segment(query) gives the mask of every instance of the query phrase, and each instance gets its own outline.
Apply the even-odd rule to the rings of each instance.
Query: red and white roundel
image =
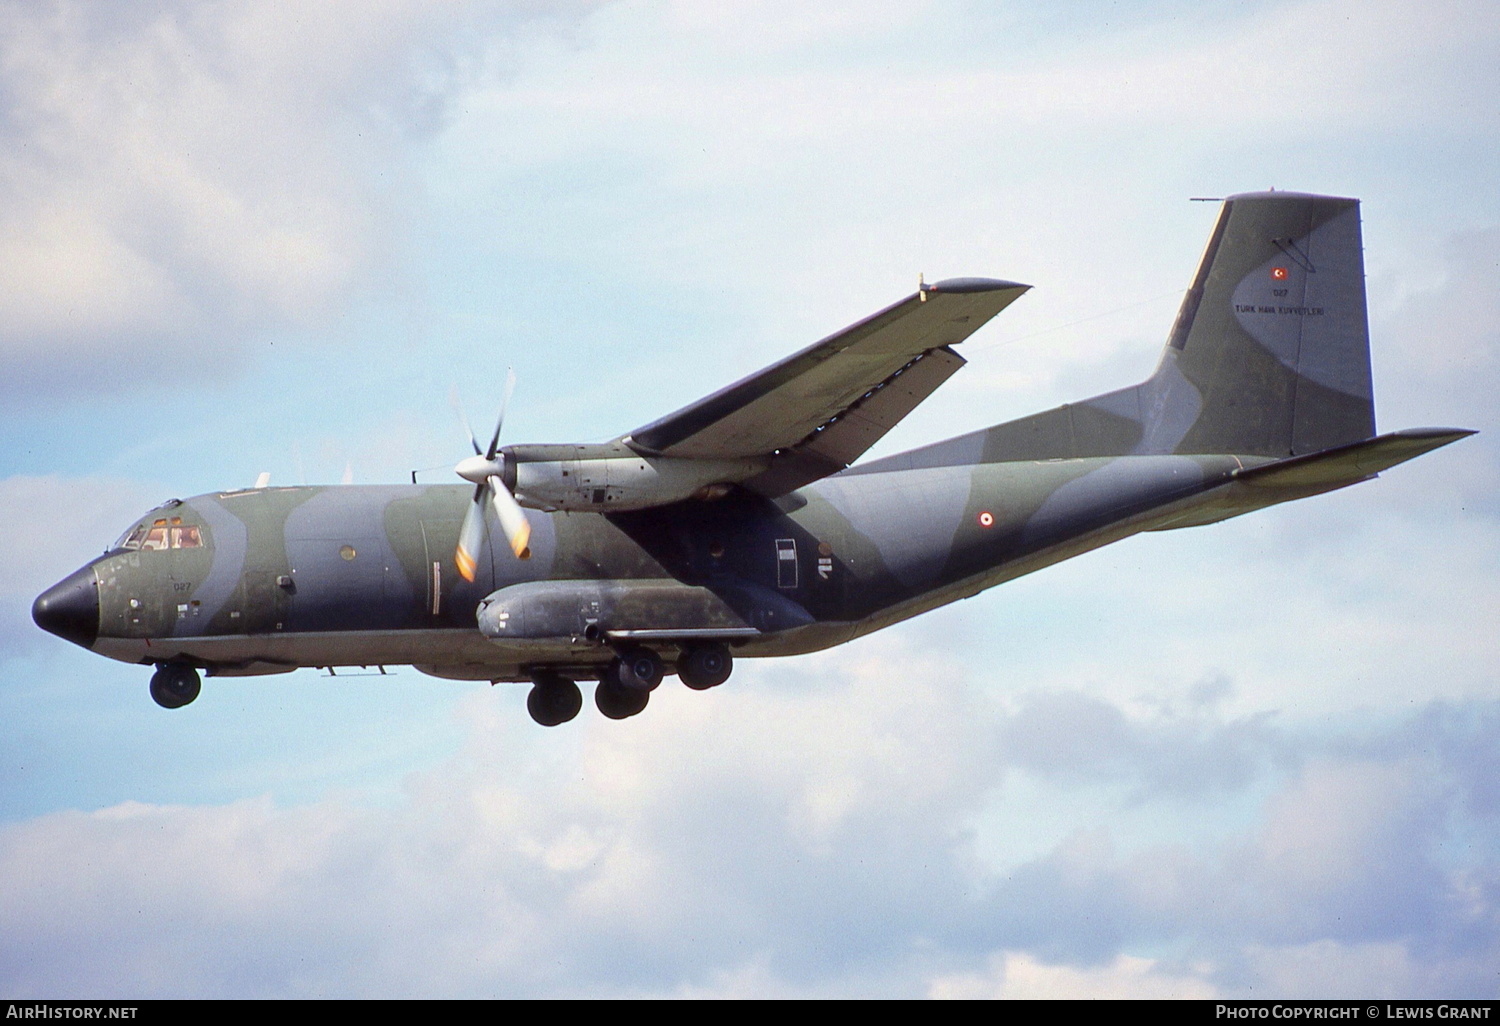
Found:
[[[1284,267],[1273,267],[1271,271],[1271,279],[1279,281],[1288,279],[1288,268]]]
[[[977,521],[980,526],[984,528],[989,528],[993,526],[994,520],[992,513],[986,510],[979,513],[977,517]]]

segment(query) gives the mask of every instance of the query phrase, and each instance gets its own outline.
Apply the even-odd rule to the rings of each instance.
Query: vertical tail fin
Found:
[[[1269,192],[1237,195],[1226,200],[1154,375],[1142,383],[879,461],[881,469],[1060,458],[1156,454],[1233,454],[1283,457],[1314,452],[1371,438],[1375,432],[1358,200],[1295,193]]]
[[[1140,451],[1285,456],[1313,452],[1373,437],[1374,420],[1358,200],[1269,191],[1232,197],[1226,201],[1155,375],[1135,390],[1144,434]]]

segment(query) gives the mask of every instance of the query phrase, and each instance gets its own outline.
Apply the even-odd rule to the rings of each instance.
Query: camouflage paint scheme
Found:
[[[767,422],[767,389],[837,367],[829,340],[635,433],[599,449],[613,458],[637,452],[708,458],[758,457],[764,470],[718,497],[615,512],[526,511],[532,529],[529,558],[515,558],[492,520],[474,582],[462,579],[453,560],[459,529],[474,490],[468,485],[259,488],[171,501],[140,520],[198,526],[201,547],[110,551],[39,597],[33,614],[44,627],[109,657],[133,663],[191,665],[216,676],[273,673],[304,667],[411,664],[431,675],[525,682],[550,671],[574,679],[595,679],[623,646],[645,646],[669,661],[699,642],[728,643],[737,657],[784,656],[824,649],[1138,532],[1199,525],[1350,485],[1472,432],[1429,428],[1375,436],[1358,201],[1275,192],[1232,196],[1223,209],[1154,375],[1137,385],[870,463],[842,469],[963,363],[951,348],[1026,288],[1013,283],[964,279],[930,288],[944,302],[991,303],[950,319],[965,326],[954,338],[925,337],[903,371],[927,359],[928,376],[872,428],[852,424],[861,407],[876,420],[876,387],[810,432],[798,446],[732,452],[725,424]],[[920,291],[831,340],[907,315],[932,297]]]

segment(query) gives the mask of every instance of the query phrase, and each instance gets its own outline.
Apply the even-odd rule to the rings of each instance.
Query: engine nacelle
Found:
[[[627,511],[654,507],[691,498],[716,498],[727,492],[731,484],[750,478],[766,468],[766,459],[707,460],[641,455],[619,445],[606,447],[596,446],[520,446],[504,450],[508,473],[513,466],[516,501],[531,508],[583,512]]]

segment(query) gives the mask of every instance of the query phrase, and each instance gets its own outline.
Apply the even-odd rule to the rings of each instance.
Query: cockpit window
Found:
[[[194,525],[183,525],[181,517],[155,519],[151,522],[138,525],[119,542],[116,547],[131,550],[159,550],[185,548],[198,548],[203,546],[200,526]]]

